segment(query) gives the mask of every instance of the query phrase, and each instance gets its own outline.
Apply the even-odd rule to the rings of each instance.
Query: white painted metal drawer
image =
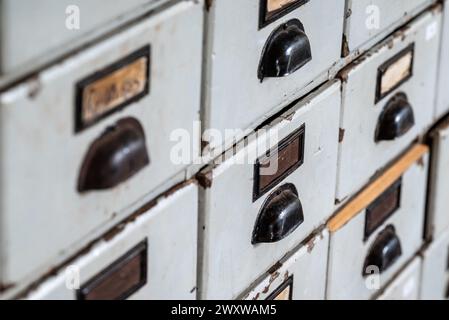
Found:
[[[342,131],[339,153],[339,164],[337,194],[337,199],[342,202],[366,185],[375,173],[395,158],[432,124],[434,106],[441,13],[432,11],[423,15],[417,20],[372,49],[363,57],[341,72],[343,92],[342,114],[340,127]]]
[[[253,129],[269,115],[308,92],[328,78],[328,69],[340,59],[343,22],[344,0],[322,1],[286,0],[282,1],[262,0],[213,0],[208,11],[208,29],[206,55],[207,63],[205,111],[205,128],[220,131],[221,136],[212,135],[207,131],[204,138],[209,144],[205,151],[219,150],[223,142],[228,147],[243,137],[248,130]],[[270,7],[275,3],[283,3],[285,9],[277,11],[265,22],[264,4]],[[261,64],[268,70],[273,66],[272,72],[264,71],[265,77],[262,82],[259,73]],[[225,136],[225,129],[238,129],[241,131]],[[278,37],[284,27],[288,29],[287,35]],[[270,42],[272,34],[277,41]],[[305,52],[310,48],[311,57]],[[286,77],[276,77],[287,73]],[[305,31],[300,30],[299,22]],[[268,56],[272,58],[261,59]]]
[[[1,249],[2,259],[0,282],[12,284],[65,257],[77,247],[90,241],[90,234],[111,226],[125,215],[145,197],[168,182],[172,185],[184,179],[187,163],[174,162],[170,155],[175,142],[170,141],[172,132],[181,129],[192,139],[193,148],[198,150],[199,139],[193,136],[194,123],[199,117],[203,7],[200,2],[185,1],[135,25],[41,73],[32,81],[17,86],[0,95],[0,151],[2,155],[1,167],[0,222],[2,238]],[[76,102],[81,89],[94,102]],[[188,56],[179,51],[179,47],[190,47]],[[90,89],[99,94],[89,96]]]
[[[97,0],[93,1],[85,0],[46,0],[32,1],[0,0],[0,75],[7,76],[30,70],[39,65],[66,53],[87,41],[106,33],[112,29],[121,25],[146,11],[148,11],[168,0],[116,0],[112,6],[108,0]]]
[[[308,240],[306,244],[301,245],[298,249],[291,254],[287,256],[276,266],[263,276],[261,280],[246,292],[239,298],[245,300],[323,300],[325,296],[326,273],[328,250],[329,239],[327,231],[320,231]]]
[[[442,39],[439,63],[437,93],[437,97],[435,114],[438,119],[449,111],[449,92],[447,89],[447,83],[449,83],[449,59],[447,58],[449,54],[449,3],[445,0],[444,5],[443,18]]]
[[[201,191],[201,218],[203,231],[201,235],[203,252],[202,265],[201,297],[209,299],[234,299],[253,282],[287,253],[302,242],[309,234],[323,223],[332,213],[334,201],[340,96],[340,82],[333,81],[299,102],[289,110],[265,126],[259,132],[259,140],[250,137],[245,146],[237,145],[235,154],[231,148],[223,162],[210,166],[200,173],[200,178],[204,187]],[[274,164],[276,159],[280,159],[272,172],[260,170],[269,163]],[[270,162],[266,162],[266,153],[270,149]],[[281,199],[286,199],[281,205]]]
[[[189,184],[167,196],[160,198],[154,206],[120,227],[111,235],[99,240],[87,251],[24,297],[28,299],[62,299],[66,300],[81,299],[133,299],[146,300],[169,299],[195,299],[196,295],[197,220],[197,195],[198,188],[196,184]]]
[[[397,27],[411,19],[420,11],[434,2],[433,0],[396,0],[392,1],[388,0],[346,0],[345,38],[347,54],[354,52],[358,49],[364,49],[371,46],[396,29]]]
[[[420,291],[421,276],[422,262],[419,257],[413,260],[388,286],[376,300],[418,300]]]
[[[426,249],[423,253],[423,266],[421,292],[421,299],[428,300],[442,300],[449,299],[449,229],[434,239],[434,240]]]
[[[423,241],[425,198],[428,164],[428,148],[423,145],[415,145],[399,160],[343,208],[328,224],[331,233],[328,275],[327,299],[370,299],[377,293],[380,288],[384,287],[403,266],[406,262],[414,256],[420,248]]]
[[[429,200],[426,225],[426,237],[435,239],[449,229],[449,214],[448,210],[449,206],[449,200],[446,194],[449,187],[449,133],[448,120],[446,120],[437,127],[430,133],[432,144],[432,158],[429,191]]]

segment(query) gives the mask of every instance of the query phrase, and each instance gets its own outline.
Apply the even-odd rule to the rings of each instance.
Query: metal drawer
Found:
[[[449,299],[449,229],[434,239],[434,240],[426,249],[423,253],[423,266],[421,292],[421,299],[428,300],[442,300]]]
[[[304,244],[293,253],[284,258],[267,273],[263,275],[261,280],[257,284],[245,292],[239,299],[248,300],[323,300],[325,296],[326,273],[329,239],[327,231],[323,230],[315,234]]]
[[[208,11],[208,29],[206,51],[206,84],[204,118],[206,148],[205,154],[212,152],[218,154],[247,134],[266,118],[328,79],[328,69],[340,58],[343,23],[344,0],[322,1],[286,0],[282,1],[264,0],[213,0]],[[275,10],[277,4],[285,4],[284,9]],[[267,12],[264,7],[273,10]]]
[[[259,140],[252,136],[246,142],[228,151],[224,160],[210,166],[200,173],[199,178],[203,187],[200,191],[200,195],[202,204],[200,214],[202,232],[201,237],[203,251],[200,290],[200,296],[204,299],[234,299],[271,266],[304,240],[314,230],[322,224],[332,213],[334,201],[340,96],[340,82],[333,81],[297,103],[289,110],[259,130]]]
[[[431,125],[433,118],[433,107],[435,92],[441,11],[429,11],[411,24],[405,27],[369,51],[366,55],[355,62],[341,72],[343,92],[342,114],[340,124],[342,134],[339,151],[339,167],[337,183],[337,200],[343,202],[368,183],[378,170],[385,166],[403,151],[421,134]]]
[[[344,36],[345,35],[344,54],[347,55],[358,50],[361,51],[376,43],[393,31],[398,27],[411,19],[421,10],[435,2],[434,0],[396,0],[392,1],[388,0],[346,0],[346,14]]]
[[[198,188],[196,184],[189,184],[162,197],[150,208],[108,233],[104,238],[97,241],[91,248],[33,290],[22,298],[29,299],[61,299],[68,300],[79,299],[83,300],[100,299],[136,299],[140,300],[175,299],[195,299],[196,295],[197,220]]]
[[[397,277],[397,278],[393,280],[377,299],[378,300],[419,300],[420,284],[421,272],[421,268],[422,263],[420,258],[415,258]]]
[[[0,94],[0,151],[1,155],[0,231],[3,240],[0,248],[2,259],[0,282],[13,285],[23,278],[44,270],[91,240],[91,236],[115,224],[155,190],[165,189],[184,179],[188,163],[174,162],[170,154],[176,143],[171,141],[173,131],[182,129],[193,138],[194,123],[199,117],[203,6],[198,2],[184,1],[175,6],[111,37],[95,46],[77,54],[37,75],[35,79]],[[189,55],[181,54],[178,47],[190,47]],[[194,149],[199,150],[199,138],[193,141]],[[182,80],[188,75],[189,81]]]
[[[112,5],[106,0],[63,0],[55,1],[51,0],[27,1],[1,0],[0,5],[0,59],[0,76],[8,76],[29,71],[56,58],[85,43],[92,40],[125,23],[143,12],[148,11],[169,0],[118,0]]]
[[[449,182],[447,181],[449,177],[449,119],[443,122],[434,129],[430,135],[432,143],[432,158],[429,191],[429,200],[426,225],[426,238],[436,238],[449,229],[449,215],[447,211],[449,204],[449,199],[447,199],[446,193],[449,187]]]
[[[445,0],[444,4],[443,21],[441,49],[439,63],[437,93],[436,109],[435,114],[436,118],[439,118],[445,114],[449,111],[449,92],[446,87],[449,82],[449,59],[446,58],[449,54],[449,3]]]
[[[380,289],[386,285],[408,260],[412,258],[421,247],[424,222],[425,197],[428,163],[428,148],[423,145],[415,145],[401,158],[351,201],[329,221],[328,226],[331,233],[328,275],[327,299],[368,299],[373,297]]]

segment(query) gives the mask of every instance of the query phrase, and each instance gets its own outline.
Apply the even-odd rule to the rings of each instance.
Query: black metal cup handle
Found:
[[[303,208],[298,196],[298,193],[294,185],[290,184],[285,184],[277,189],[268,196],[259,214],[253,231],[252,240],[253,245],[261,243],[273,243],[278,242],[285,238],[292,233],[303,223],[304,219]]]

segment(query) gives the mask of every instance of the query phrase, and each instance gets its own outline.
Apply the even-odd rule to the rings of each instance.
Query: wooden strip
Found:
[[[398,161],[391,167],[383,173],[380,177],[367,187],[340,211],[328,222],[327,226],[330,232],[336,232],[364,209],[377,198],[402,176],[404,172],[408,170],[411,166],[429,152],[429,147],[425,145],[419,144],[413,147]]]

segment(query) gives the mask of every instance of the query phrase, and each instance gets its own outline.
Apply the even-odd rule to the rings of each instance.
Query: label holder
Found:
[[[254,170],[253,199],[253,203],[278,184],[298,168],[303,165],[304,161],[305,139],[305,123],[300,128],[295,131],[279,142],[277,146],[268,151],[262,156],[257,159],[254,165]],[[291,146],[298,139],[298,151],[297,160],[289,165],[282,173],[278,174],[268,183],[264,187],[262,184],[260,170],[263,164],[270,160],[274,156],[278,156],[282,151]]]
[[[78,133],[92,126],[112,114],[121,110],[146,96],[150,93],[151,52],[151,45],[146,45],[127,56],[112,64],[98,71],[78,82],[75,89],[75,133]],[[114,73],[128,67],[143,58],[146,58],[145,75],[145,81],[143,90],[139,93],[125,100],[121,103],[108,109],[103,112],[99,112],[92,120],[88,121],[84,120],[84,108],[83,103],[84,91],[88,86],[93,84],[98,81],[106,79]]]
[[[376,104],[395,90],[408,80],[413,77],[414,70],[415,50],[415,45],[416,44],[412,43],[404,49],[388,60],[378,68],[375,101]],[[402,58],[403,58],[410,53],[412,55],[410,64],[409,69],[408,75],[403,78],[388,90],[384,92],[382,90],[382,85],[383,77],[388,70],[396,63]]]
[[[270,14],[268,11],[268,0],[260,0],[259,13],[259,30],[262,29],[278,19],[305,4],[311,0],[298,0],[294,1],[282,8],[274,11]]]

